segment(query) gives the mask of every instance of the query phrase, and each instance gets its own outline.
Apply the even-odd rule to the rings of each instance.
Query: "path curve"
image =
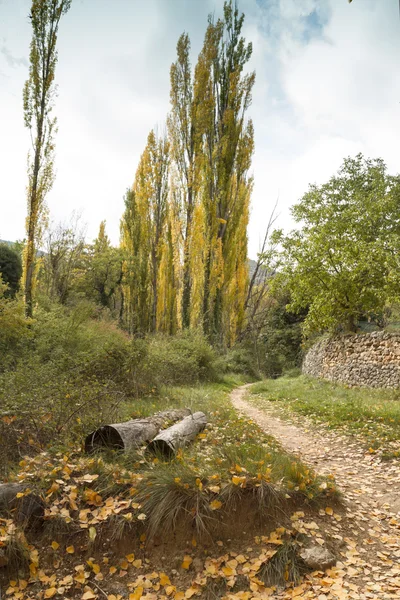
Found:
[[[344,523],[338,523],[338,529],[350,527],[353,543],[357,549],[357,561],[351,550],[343,554],[344,573],[342,589],[336,595],[324,594],[303,597],[319,599],[345,598],[383,600],[400,597],[400,468],[398,464],[384,463],[376,456],[368,453],[360,442],[350,437],[332,431],[321,425],[317,426],[305,417],[294,415],[290,418],[274,403],[266,401],[261,410],[248,401],[247,396],[251,383],[232,390],[231,401],[237,411],[250,418],[268,434],[274,437],[286,451],[293,453],[319,473],[325,475],[332,474],[344,495]],[[352,582],[356,581],[355,589],[351,589]],[[344,590],[347,595],[340,595]]]

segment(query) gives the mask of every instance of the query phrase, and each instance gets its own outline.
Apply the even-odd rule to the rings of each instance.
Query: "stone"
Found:
[[[319,546],[313,545],[311,546],[302,548],[299,553],[299,555],[302,559],[306,565],[308,567],[313,570],[317,570],[322,571],[335,565],[337,560],[333,553],[326,548]]]

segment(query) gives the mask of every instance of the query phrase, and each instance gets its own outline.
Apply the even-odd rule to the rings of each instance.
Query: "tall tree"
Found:
[[[215,22],[210,17],[203,47],[196,67],[195,80],[195,96],[202,112],[197,117],[203,140],[203,182],[202,199],[205,208],[207,232],[203,307],[205,332],[214,337],[229,339],[232,324],[227,313],[232,305],[232,282],[236,279],[239,296],[234,299],[240,314],[245,298],[247,250],[246,230],[252,182],[248,175],[254,146],[253,137],[253,126],[251,120],[246,121],[246,113],[251,103],[251,94],[255,79],[255,73],[244,74],[244,69],[252,54],[252,45],[240,36],[245,15],[240,15],[236,4],[232,1],[224,3],[224,18]]]
[[[151,130],[137,170],[133,187],[126,197],[126,209],[121,222],[121,240],[125,255],[124,272],[124,287],[125,309],[128,314],[129,330],[144,333],[157,331],[157,317],[159,300],[160,271],[163,249],[168,248],[165,244],[168,203],[169,143],[165,137],[157,137]]]
[[[185,32],[179,39],[177,45],[177,60],[172,65],[170,71],[170,78],[171,86],[170,97],[172,110],[168,118],[168,127],[171,144],[171,153],[175,164],[183,215],[183,271],[182,294],[182,326],[185,328],[190,326],[190,313],[192,278],[190,254],[193,222],[193,216],[197,199],[199,183],[199,170],[198,151],[199,139],[197,125],[198,102],[194,96],[190,60],[190,42],[189,37]]]
[[[33,147],[33,155],[29,158],[27,195],[28,199],[27,238],[24,260],[25,309],[27,316],[32,316],[33,308],[33,287],[35,267],[36,245],[40,237],[42,221],[45,214],[45,197],[53,185],[54,177],[53,166],[54,144],[54,134],[56,130],[56,118],[51,116],[56,90],[54,79],[58,55],[56,47],[59,23],[61,18],[70,8],[71,0],[33,0],[30,16],[33,32],[30,51],[30,68],[29,77],[25,84],[23,96],[25,126],[30,130]]]

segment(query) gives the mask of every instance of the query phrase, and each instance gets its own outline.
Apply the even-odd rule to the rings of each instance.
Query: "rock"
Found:
[[[336,557],[326,548],[319,546],[314,545],[302,548],[299,553],[300,556],[304,562],[310,569],[315,570],[319,570],[323,571],[328,568],[336,564]]]

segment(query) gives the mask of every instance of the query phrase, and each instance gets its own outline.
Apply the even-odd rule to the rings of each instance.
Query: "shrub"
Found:
[[[247,375],[255,378],[259,378],[259,373],[257,365],[257,359],[253,352],[248,348],[239,346],[231,349],[219,359],[219,368],[224,373],[234,373]]]
[[[0,276],[5,284],[6,283],[8,287],[5,293],[6,297],[14,298],[19,289],[20,279],[22,275],[22,263],[20,255],[6,244],[2,243],[0,245]]]
[[[206,339],[198,332],[185,331],[173,337],[157,335],[149,339],[148,354],[146,362],[148,375],[153,378],[156,385],[174,385],[195,383],[201,381],[210,381],[216,378],[216,355]]]

